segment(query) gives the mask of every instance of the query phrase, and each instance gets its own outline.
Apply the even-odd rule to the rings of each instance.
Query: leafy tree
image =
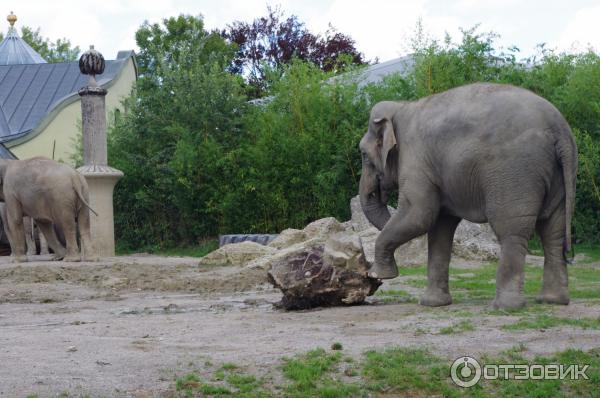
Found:
[[[21,38],[27,43],[49,63],[68,62],[77,60],[81,51],[77,45],[73,47],[70,41],[65,38],[60,38],[53,42],[41,35],[40,28],[35,30],[24,25],[21,29]],[[0,32],[0,41],[3,40],[3,36]]]
[[[140,76],[135,97],[129,101],[129,111],[112,129],[109,142],[111,162],[126,174],[115,190],[116,219],[115,227],[122,246],[141,247],[194,242],[196,238],[218,234],[219,209],[214,206],[232,181],[227,182],[223,163],[240,134],[239,116],[245,105],[245,98],[242,94],[241,78],[225,71],[232,60],[233,50],[218,34],[205,31],[202,17],[180,16],[163,20],[161,25],[144,23],[135,34],[140,51]]]
[[[259,97],[266,91],[267,76],[270,70],[279,70],[282,65],[290,63],[294,58],[312,62],[324,71],[333,71],[345,65],[349,59],[354,64],[365,64],[362,54],[356,49],[354,40],[350,36],[337,32],[331,25],[323,37],[310,32],[296,16],[292,15],[285,19],[283,13],[279,7],[275,8],[267,7],[267,15],[250,22],[237,21],[227,27],[222,33],[223,37],[236,44],[238,49],[231,68],[233,72],[246,76],[250,87],[249,93],[253,97]]]

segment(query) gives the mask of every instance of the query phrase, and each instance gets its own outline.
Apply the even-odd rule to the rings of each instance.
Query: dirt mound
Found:
[[[152,257],[127,258],[99,263],[69,263],[48,261],[33,262],[16,265],[8,263],[0,264],[0,279],[3,283],[0,292],[0,302],[55,302],[73,298],[84,298],[107,297],[121,293],[145,291],[174,292],[209,294],[214,292],[231,293],[251,290],[266,282],[266,274],[261,270],[237,267],[221,268],[212,268],[197,266],[197,259],[169,260]],[[58,285],[63,286],[70,293],[66,294],[64,289],[57,290],[49,287]]]

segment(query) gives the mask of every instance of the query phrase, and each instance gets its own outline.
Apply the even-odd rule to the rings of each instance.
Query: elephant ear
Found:
[[[397,148],[397,142],[394,131],[392,122],[386,118],[380,118],[372,120],[379,128],[379,135],[378,139],[380,143],[381,147],[381,163],[383,167],[385,171],[388,164],[388,158],[394,153],[391,151]]]

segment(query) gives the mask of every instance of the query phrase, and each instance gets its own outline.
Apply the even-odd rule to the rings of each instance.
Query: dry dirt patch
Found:
[[[413,302],[391,302],[378,295],[366,305],[291,312],[274,311],[272,304],[281,299],[281,294],[266,284],[265,270],[234,267],[200,267],[196,258],[131,256],[113,258],[97,263],[70,263],[38,261],[15,265],[6,258],[0,259],[0,396],[23,396],[33,393],[51,397],[67,390],[72,395],[87,394],[94,396],[159,396],[173,388],[174,378],[190,371],[202,372],[226,362],[236,363],[251,372],[261,374],[281,364],[281,358],[338,342],[343,345],[345,354],[359,357],[366,349],[399,346],[427,347],[436,355],[451,359],[466,354],[496,353],[522,344],[529,355],[545,354],[570,348],[588,349],[600,345],[600,330],[561,326],[545,330],[504,331],[501,326],[516,322],[521,316],[491,314],[484,302],[464,302],[443,308],[424,308]],[[550,309],[556,316],[573,317],[600,316],[600,303],[596,300],[577,300],[568,307],[555,307]],[[411,288],[407,294],[419,295],[419,288],[406,284],[410,278],[400,279],[384,284],[383,289]],[[465,319],[473,325],[473,329],[444,333]],[[478,265],[471,262],[462,273],[471,272]]]

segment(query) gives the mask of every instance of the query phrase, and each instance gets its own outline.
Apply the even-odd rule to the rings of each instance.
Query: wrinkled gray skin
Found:
[[[63,259],[67,261],[78,261],[82,259],[77,242],[77,229],[78,225],[84,255],[87,260],[95,259],[90,236],[89,196],[87,184],[84,178],[72,168],[49,159],[39,157],[25,160],[0,160],[0,177],[1,199],[6,205],[6,220],[5,224],[15,262],[26,261],[23,216],[31,216],[47,239],[48,244],[53,251],[55,259]],[[64,233],[66,244],[66,250],[58,240],[52,224],[56,224]]]
[[[500,242],[501,251],[496,280],[496,296],[492,304],[493,308],[518,308],[523,306],[524,264],[528,241],[536,229],[541,238],[545,255],[543,282],[539,300],[546,303],[568,304],[569,300],[565,253],[570,250],[571,240],[570,227],[574,206],[577,160],[577,150],[570,128],[558,110],[547,101],[526,90],[506,85],[478,83],[457,88],[413,102],[382,102],[375,105],[371,112],[368,131],[360,142],[363,164],[359,190],[362,207],[369,221],[381,231],[376,242],[375,261],[368,276],[384,279],[397,277],[398,273],[393,254],[398,246],[420,235],[428,233],[428,285],[420,303],[429,306],[449,305],[452,301],[448,287],[449,264],[454,232],[461,218],[477,223],[489,222]],[[386,206],[389,194],[398,188],[398,210],[391,219]]]

